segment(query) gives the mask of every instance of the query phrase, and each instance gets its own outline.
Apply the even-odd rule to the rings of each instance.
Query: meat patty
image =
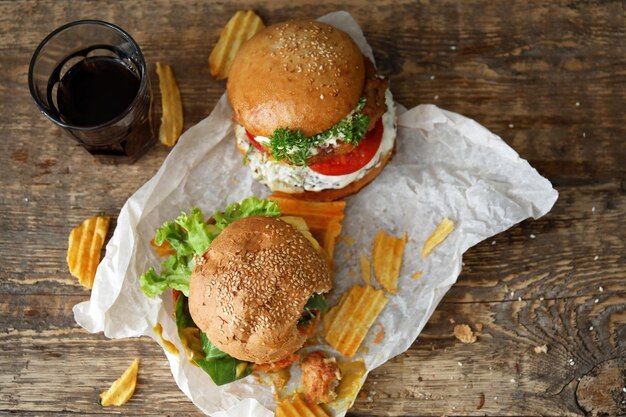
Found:
[[[309,354],[302,362],[300,366],[302,371],[302,382],[304,386],[304,393],[305,399],[308,403],[313,404],[328,403],[336,398],[336,388],[341,377],[341,373],[334,357],[328,357],[322,352],[317,351]]]

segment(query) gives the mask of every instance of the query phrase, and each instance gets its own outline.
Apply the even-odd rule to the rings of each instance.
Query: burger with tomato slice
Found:
[[[244,44],[233,61],[227,85],[229,99],[233,109],[236,142],[255,178],[270,187],[272,191],[293,194],[302,198],[325,201],[338,199],[356,192],[373,180],[381,171],[393,153],[396,135],[396,115],[392,96],[388,88],[388,80],[378,75],[373,64],[361,51],[349,35],[337,28],[317,21],[299,20],[272,25],[260,31]]]

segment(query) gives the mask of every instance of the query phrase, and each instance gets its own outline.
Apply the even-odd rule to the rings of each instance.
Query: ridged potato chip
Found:
[[[121,406],[130,400],[135,391],[137,379],[139,363],[137,357],[130,366],[126,370],[121,377],[116,380],[108,390],[100,394],[100,405],[105,406]]]
[[[260,17],[253,10],[238,10],[221,31],[219,39],[209,57],[210,73],[219,80],[227,78],[233,61],[242,44],[264,27],[264,24]]]
[[[341,297],[339,303],[330,310],[323,319],[326,340],[330,346],[348,357],[354,356],[372,325],[388,301],[382,290],[376,290],[370,286],[363,287],[355,285]]]
[[[80,284],[87,288],[92,288],[97,267],[100,261],[101,252],[109,227],[110,221],[110,217],[106,216],[95,216],[86,220],[79,226],[73,229],[69,235],[68,250],[66,258],[69,269],[71,274],[78,278]]]
[[[362,254],[361,253],[359,260],[362,278],[366,285],[371,285],[371,265],[370,261],[367,256],[368,255]]]
[[[424,245],[422,249],[422,256],[427,257],[435,248],[437,246],[443,242],[447,237],[454,229],[454,222],[448,218],[444,218],[437,227],[433,233],[429,236]]]
[[[325,202],[320,202],[300,200],[292,198],[272,195],[268,199],[277,203],[283,216],[297,216],[304,219],[311,233],[322,246],[331,261],[333,257],[335,244],[338,237],[342,230],[341,223],[344,217],[344,213],[346,204],[345,201]]]
[[[386,234],[382,229],[375,237],[372,254],[375,278],[388,292],[393,294],[397,292],[397,283],[402,262],[402,258],[408,235],[404,233],[401,239]]]
[[[163,65],[157,62],[156,69],[158,75],[161,94],[162,106],[162,112],[161,123],[159,131],[159,140],[167,146],[172,147],[176,144],[182,132],[183,126],[183,112],[181,95],[171,68],[169,65]]]
[[[329,417],[322,407],[316,404],[308,404],[298,395],[292,399],[286,398],[278,404],[276,410],[276,417]]]

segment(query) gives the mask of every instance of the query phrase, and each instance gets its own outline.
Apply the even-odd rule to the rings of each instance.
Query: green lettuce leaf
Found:
[[[234,203],[227,206],[223,212],[217,210],[212,217],[215,221],[215,226],[220,232],[225,229],[228,225],[239,219],[252,216],[258,216],[277,217],[281,214],[278,205],[274,202],[267,200],[261,200],[255,197],[245,198],[241,203]]]
[[[159,246],[166,242],[170,244],[176,253],[170,256],[161,265],[161,270],[158,274],[153,267],[140,276],[140,287],[147,296],[154,297],[169,288],[173,288],[182,292],[187,296],[189,295],[189,280],[195,265],[194,257],[202,255],[217,236],[231,223],[242,218],[259,215],[273,217],[279,216],[280,212],[277,204],[267,200],[261,200],[255,197],[250,197],[239,203],[230,204],[223,212],[217,210],[213,216],[216,224],[207,224],[201,210],[197,208],[192,208],[189,214],[183,213],[173,221],[164,223],[156,232],[154,242]]]
[[[179,337],[183,338],[191,334],[199,334],[201,344],[202,352],[199,352],[195,344],[191,343],[194,347],[194,355],[200,355],[204,354],[204,357],[198,357],[193,359],[211,378],[217,385],[221,385],[232,382],[249,375],[252,369],[252,364],[234,358],[222,351],[212,344],[204,332],[199,331],[189,312],[188,299],[185,295],[180,295],[176,301],[175,310],[175,315],[176,325],[178,329]],[[191,328],[195,330],[191,332],[187,331]]]
[[[218,359],[223,358],[229,356],[228,354],[220,350],[214,345],[213,345],[204,332],[201,332],[200,336],[202,343],[202,349],[206,356],[206,359]]]
[[[228,356],[221,359],[210,360],[198,358],[194,358],[194,362],[199,365],[201,369],[207,373],[212,379],[216,385],[220,386],[229,383],[247,376],[252,372],[252,365],[238,360],[232,357]]]

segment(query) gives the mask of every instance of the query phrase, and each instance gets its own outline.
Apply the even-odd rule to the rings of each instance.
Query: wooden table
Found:
[[[477,1],[451,2],[328,2],[280,0],[262,5],[247,1],[269,24],[293,17],[314,17],[340,8],[350,11],[361,25],[374,50],[380,71],[390,77],[395,99],[409,107],[428,102],[473,118],[497,133],[553,183],[561,195],[552,212],[538,221],[527,221],[467,252],[463,272],[411,349],[373,372],[351,412],[353,416],[528,415],[626,415],[626,184],[626,23],[622,1],[575,2]],[[187,128],[209,115],[225,86],[208,75],[207,57],[223,25],[237,8],[233,4],[192,1],[89,2],[49,1],[0,1],[0,313],[0,416],[153,415],[197,416],[201,414],[176,387],[160,348],[149,339],[108,340],[99,334],[89,334],[75,325],[71,308],[90,296],[68,273],[65,260],[68,231],[87,217],[102,212],[115,217],[126,199],[157,170],[169,150],[159,145],[132,166],[100,166],[38,112],[27,89],[27,69],[32,52],[46,34],[67,21],[84,18],[105,19],[126,28],[142,47],[153,73],[156,60],[172,64],[182,91]],[[139,386],[132,400],[121,409],[100,408],[96,398],[137,355],[141,358]],[[452,336],[453,323],[483,324],[475,344],[462,344]],[[546,344],[548,353],[535,353],[534,347]]]

